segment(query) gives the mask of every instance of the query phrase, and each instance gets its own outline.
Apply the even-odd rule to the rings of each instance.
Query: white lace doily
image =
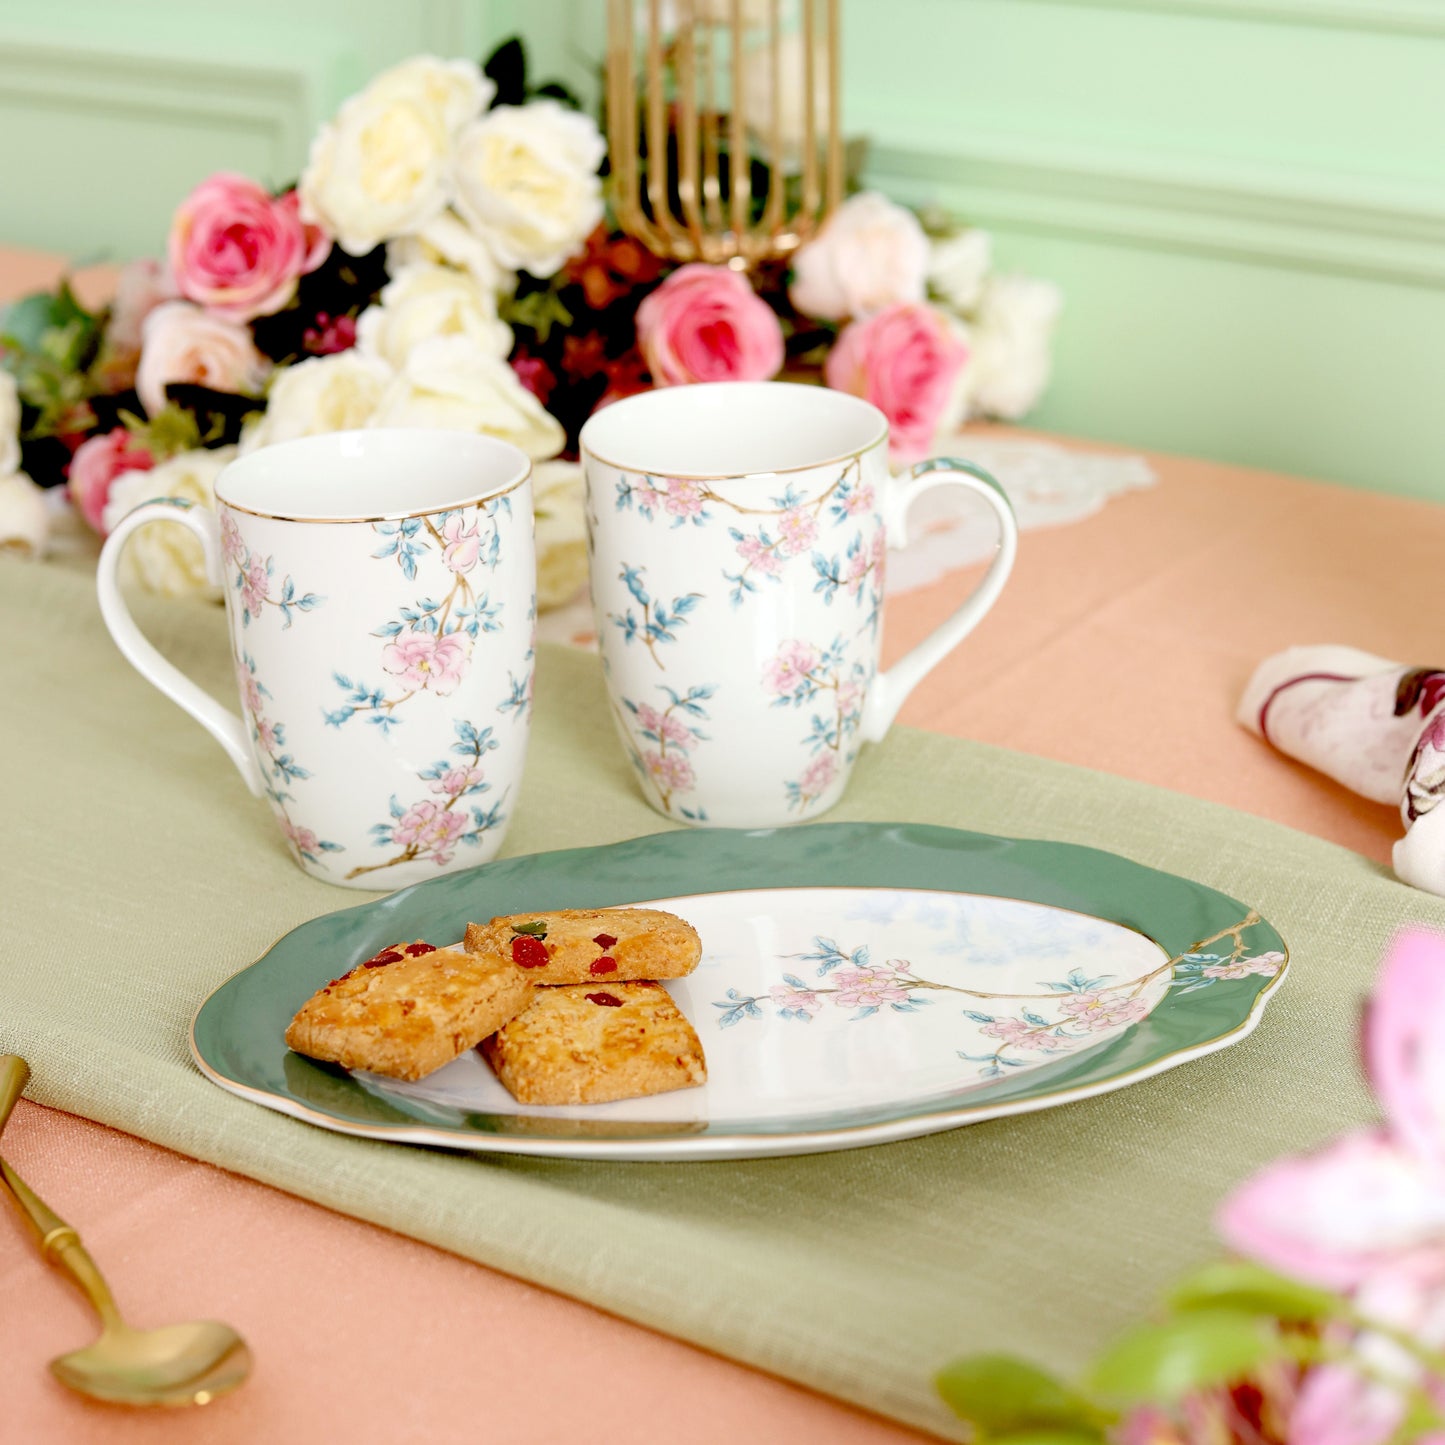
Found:
[[[939,446],[940,453],[967,458],[994,476],[1009,495],[1022,531],[1077,522],[1099,511],[1114,496],[1153,485],[1157,479],[1147,461],[1139,456],[1075,452],[1055,443],[1019,438],[982,438],[961,434]],[[886,592],[895,595],[925,587],[950,572],[988,558],[998,539],[992,515],[981,505],[961,505],[956,492],[942,488],[921,498],[909,517],[913,539],[904,549],[889,554]],[[567,606],[543,613],[539,619],[539,640],[594,647],[593,616],[585,595]]]
[[[995,477],[1009,495],[1021,531],[1076,522],[1096,513],[1115,495],[1153,485],[1156,479],[1146,460],[1137,456],[1075,452],[1057,444],[1026,439],[983,439],[961,434],[940,446],[939,453],[968,459]],[[949,572],[988,558],[996,546],[997,532],[992,515],[981,506],[962,505],[954,492],[941,488],[920,498],[909,517],[911,540],[906,548],[889,554],[886,590],[891,596],[925,587]]]

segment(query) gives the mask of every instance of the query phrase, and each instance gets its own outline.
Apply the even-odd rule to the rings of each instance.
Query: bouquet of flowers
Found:
[[[211,505],[216,474],[236,453],[315,433],[367,426],[439,426],[484,432],[515,443],[536,463],[540,605],[566,602],[586,580],[577,432],[595,409],[646,387],[790,375],[865,395],[889,416],[897,461],[913,460],[970,416],[1019,417],[1034,404],[1046,383],[1059,293],[1048,283],[993,272],[988,234],[917,215],[874,192],[855,193],[787,267],[746,275],[722,266],[668,264],[608,223],[605,194],[606,145],[597,125],[559,85],[529,87],[520,43],[509,41],[484,64],[417,56],[378,76],[320,129],[298,183],[277,193],[240,174],[213,174],[179,204],[163,258],[128,264],[108,308],[87,311],[67,285],[17,301],[0,320],[0,543],[41,552],[48,513],[39,491],[62,486],[82,519],[102,537],[131,506],[164,494]],[[161,524],[137,534],[125,554],[131,579],[168,595],[208,592],[199,547],[185,530]]]

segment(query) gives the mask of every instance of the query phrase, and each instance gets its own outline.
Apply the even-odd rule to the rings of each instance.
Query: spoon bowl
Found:
[[[140,1331],[121,1324],[106,1327],[94,1343],[50,1361],[51,1370],[66,1387],[96,1399],[134,1405],[181,1406],[203,1404],[243,1383],[251,1368],[250,1350],[234,1330],[220,1322],[202,1321]]]
[[[0,1157],[0,1194],[7,1191],[35,1230],[43,1256],[79,1287],[101,1319],[102,1333],[92,1344],[51,1360],[50,1369],[65,1386],[89,1398],[136,1406],[200,1406],[243,1383],[251,1369],[251,1354],[240,1336],[227,1325],[212,1321],[176,1324],[142,1332],[124,1324],[105,1281],[74,1230],[37,1197],[4,1159]],[[30,1075],[27,1064],[16,1055],[0,1055],[0,1132]]]

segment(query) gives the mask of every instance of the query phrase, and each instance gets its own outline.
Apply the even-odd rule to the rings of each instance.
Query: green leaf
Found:
[[[74,325],[79,333],[88,336],[97,319],[79,304],[66,281],[62,281],[54,292],[37,292],[14,301],[0,313],[0,344],[9,349],[27,353],[44,353],[46,333],[52,330],[63,330]]]
[[[1350,1307],[1340,1296],[1290,1279],[1258,1265],[1243,1261],[1218,1261],[1205,1266],[1179,1282],[1168,1297],[1169,1306],[1182,1312],[1224,1308],[1278,1319],[1290,1323],[1316,1322],[1345,1315]]]
[[[1106,1445],[1107,1437],[1102,1431],[1091,1428],[1044,1428],[988,1436],[988,1445]]]
[[[1172,1403],[1194,1391],[1240,1381],[1267,1362],[1287,1353],[1276,1332],[1256,1315],[1233,1309],[1211,1309],[1192,1312],[1159,1324],[1140,1325],[1116,1341],[1095,1363],[1088,1384],[1096,1394],[1121,1404]]]
[[[935,1378],[935,1387],[953,1412],[990,1436],[1063,1427],[1066,1439],[1069,1431],[1082,1432],[1082,1438],[1095,1439],[1098,1435],[1089,1433],[1100,1415],[1089,1403],[1051,1375],[1025,1361],[1002,1355],[972,1355],[949,1363]]]
[[[535,331],[539,344],[546,344],[553,325],[569,326],[574,318],[554,289],[530,291],[523,296],[506,298],[499,303],[499,312],[503,320],[515,327],[524,327]]]

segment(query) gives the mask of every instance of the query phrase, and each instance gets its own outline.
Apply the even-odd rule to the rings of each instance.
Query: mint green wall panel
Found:
[[[940,203],[995,232],[1000,264],[1055,278],[1067,292],[1055,380],[1036,422],[1122,444],[1180,451],[1445,498],[1445,0],[844,0],[847,130],[870,139],[868,179],[906,201]],[[174,202],[206,172],[229,166],[278,182],[296,175],[315,125],[374,71],[418,50],[479,56],[506,34],[524,33],[538,73],[563,79],[593,99],[605,32],[604,0],[251,0],[243,10],[217,0],[0,1],[0,242],[118,259],[159,249]]]

